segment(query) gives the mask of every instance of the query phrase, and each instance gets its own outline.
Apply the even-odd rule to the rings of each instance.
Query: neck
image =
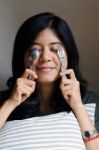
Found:
[[[53,111],[50,105],[50,101],[53,96],[54,91],[55,89],[55,85],[51,83],[49,84],[38,84],[40,95],[41,99],[40,97],[40,107],[41,111],[45,114],[49,114],[53,113]]]
[[[52,97],[54,92],[55,86],[55,85],[51,83],[49,84],[38,84],[38,86],[41,98],[41,101],[48,102],[48,100]]]

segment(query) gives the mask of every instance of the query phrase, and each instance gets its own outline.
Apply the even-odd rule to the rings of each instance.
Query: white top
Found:
[[[5,123],[4,127],[0,130],[0,150],[86,150],[81,134],[79,125],[76,118],[72,112],[69,113],[65,112],[60,112],[62,113],[58,113],[45,116],[29,118],[27,119],[10,121]],[[86,104],[85,107],[89,115],[89,116],[93,123],[94,123],[95,104]]]

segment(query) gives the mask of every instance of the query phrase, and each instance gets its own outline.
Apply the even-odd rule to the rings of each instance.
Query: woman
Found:
[[[14,47],[12,64],[13,78],[9,79],[8,84],[10,87],[7,91],[1,92],[0,105],[1,103],[0,114],[0,127],[2,127],[1,132],[2,134],[7,124],[17,120],[21,122],[29,119],[33,117],[36,118],[42,118],[45,116],[47,117],[55,115],[57,116],[63,112],[69,114],[71,111],[74,115],[73,117],[77,119],[78,126],[80,127],[81,139],[83,146],[86,146],[86,150],[98,150],[99,144],[99,133],[98,135],[99,127],[99,116],[97,116],[97,121],[94,126],[85,108],[84,103],[94,103],[98,106],[97,97],[93,93],[87,92],[86,87],[86,81],[82,78],[79,67],[79,56],[78,51],[73,38],[72,34],[68,25],[64,20],[57,16],[52,13],[47,12],[45,13],[38,14],[30,18],[22,24],[16,36]],[[64,65],[64,69],[65,70],[61,71],[61,64],[57,52],[62,48],[65,52]],[[30,58],[29,60],[30,54],[30,50],[34,51],[32,50],[37,49],[39,52],[39,56],[36,60],[31,63]],[[55,148],[51,144],[49,148],[56,149],[68,149],[66,143],[60,144],[57,142]],[[31,149],[38,149],[37,144],[35,148],[32,145]],[[6,141],[4,141],[0,144],[2,145],[2,150],[5,146],[1,144]],[[21,149],[21,147],[17,146],[16,149]],[[31,81],[29,77],[32,77]],[[43,149],[46,147],[40,147]],[[66,79],[63,77],[66,76]],[[46,144],[49,145],[49,142]]]

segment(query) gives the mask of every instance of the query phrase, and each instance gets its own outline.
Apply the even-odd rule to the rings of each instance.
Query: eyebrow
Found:
[[[62,45],[62,43],[60,42],[52,42],[48,44],[51,45],[56,45],[57,44]],[[34,41],[32,45],[42,45],[39,43],[35,42]]]
[[[52,42],[48,44],[53,45],[57,44],[62,45],[62,43],[60,42]]]

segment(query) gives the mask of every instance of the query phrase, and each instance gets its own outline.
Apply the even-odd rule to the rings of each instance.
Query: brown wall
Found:
[[[84,77],[89,81],[90,85],[89,87],[98,93],[99,93],[99,73],[98,69],[99,61],[98,57],[99,55],[99,41],[98,43],[99,35],[99,1],[97,0],[86,0],[88,1],[80,0],[0,0],[0,89],[5,88],[5,83],[7,79],[7,78],[11,76],[11,60],[13,43],[16,32],[19,27],[24,20],[29,17],[39,12],[46,11],[51,11],[63,17],[70,25],[74,35],[75,39],[76,42],[79,49],[81,60],[80,64],[83,72]]]

